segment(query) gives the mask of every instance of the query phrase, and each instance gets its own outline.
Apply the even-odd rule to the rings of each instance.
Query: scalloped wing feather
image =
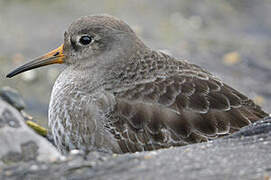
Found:
[[[152,82],[137,84],[132,89],[120,91],[115,93],[116,105],[113,114],[115,121],[111,122],[111,126],[115,127],[113,134],[118,139],[119,145],[123,152],[132,152],[150,150],[205,141],[219,136],[223,136],[233,132],[248,124],[268,115],[245,96],[227,85],[224,84],[209,74],[202,77],[187,71],[186,73],[181,73],[166,77],[158,77]]]

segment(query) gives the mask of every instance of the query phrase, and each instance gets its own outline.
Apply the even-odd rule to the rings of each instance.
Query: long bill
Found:
[[[63,53],[63,43],[62,45],[48,53],[29,62],[19,67],[8,74],[7,75],[6,77],[10,78],[14,76],[23,72],[27,71],[44,66],[52,64],[61,64],[64,62],[65,56]]]

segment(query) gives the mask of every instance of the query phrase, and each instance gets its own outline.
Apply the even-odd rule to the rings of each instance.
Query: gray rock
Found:
[[[55,161],[61,157],[57,150],[45,139],[38,135],[25,124],[22,115],[14,108],[6,102],[0,98],[0,158],[0,165],[17,163],[22,161],[27,162],[32,160],[39,161]]]
[[[24,110],[26,105],[25,104],[23,97],[19,94],[17,90],[7,86],[6,87],[0,88],[0,96],[3,100],[7,102],[18,110],[24,118],[26,120],[32,120],[32,117],[22,110]]]
[[[4,87],[0,89],[0,97],[1,97],[7,102],[20,111],[24,109],[25,107],[25,103],[22,96],[14,89],[13,89],[9,87]]]
[[[168,179],[204,179],[208,180],[233,179],[270,179],[271,173],[271,118],[267,118],[252,125],[244,128],[231,136],[209,142],[155,151],[120,155],[109,154],[98,152],[93,152],[84,157],[79,153],[74,153],[67,157],[66,161],[60,161],[50,163],[46,162],[26,161],[28,162],[21,161],[14,165],[0,167],[0,179],[70,179],[76,180],[93,179],[105,180],[110,179]],[[16,153],[13,158],[20,158]]]

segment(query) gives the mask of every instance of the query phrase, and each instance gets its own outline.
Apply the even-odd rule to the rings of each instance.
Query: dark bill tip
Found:
[[[11,78],[18,74],[37,68],[48,65],[53,64],[62,64],[65,57],[63,54],[63,44],[56,49],[48,53],[43,56],[37,58],[19,67],[6,75],[7,78]]]

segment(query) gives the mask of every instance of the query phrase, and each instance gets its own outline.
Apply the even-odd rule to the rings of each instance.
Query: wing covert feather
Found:
[[[240,128],[268,115],[261,110],[261,109],[245,96],[217,79],[208,73],[203,76],[199,76],[190,72],[186,72],[164,77],[157,77],[151,82],[136,84],[131,88],[121,91],[114,92],[116,103],[113,115],[116,121],[111,124],[115,128],[113,133],[119,140],[120,146],[123,152],[131,152],[155,149],[176,146],[205,141],[234,132]]]

